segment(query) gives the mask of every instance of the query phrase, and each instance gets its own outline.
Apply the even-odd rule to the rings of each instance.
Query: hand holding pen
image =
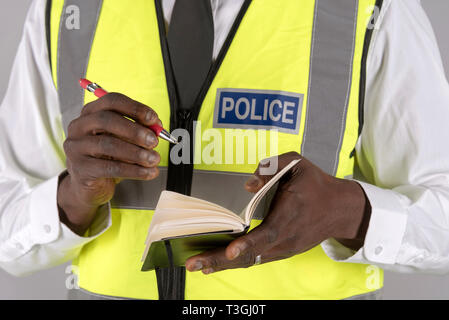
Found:
[[[136,180],[147,181],[155,179],[159,174],[158,166],[162,158],[156,149],[159,138],[165,137],[157,113],[148,106],[119,93],[113,93],[107,94],[103,89],[87,81],[82,81],[82,85],[102,97],[85,105],[79,117],[75,119],[69,124],[64,149],[66,156],[67,172],[62,174],[59,180],[57,198],[60,218],[63,223],[79,235],[83,236],[99,212],[99,208],[110,201],[115,193],[116,185],[123,180]]]
[[[99,98],[100,98],[107,94],[108,92],[104,90],[101,86],[86,79],[80,79],[79,83],[82,87],[90,92],[95,93],[93,94]],[[178,143],[177,139],[161,126],[157,124],[149,126],[149,127],[158,137],[163,139],[171,143],[176,144]]]

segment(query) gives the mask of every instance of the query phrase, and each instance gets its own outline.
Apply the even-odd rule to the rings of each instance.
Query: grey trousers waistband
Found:
[[[73,289],[68,291],[68,299],[71,300],[136,300],[134,299],[126,298],[122,297],[118,297],[103,295],[98,294],[90,292],[84,289],[80,288],[81,289]],[[364,294],[353,296],[342,300],[382,300],[383,292],[383,288],[375,291]]]

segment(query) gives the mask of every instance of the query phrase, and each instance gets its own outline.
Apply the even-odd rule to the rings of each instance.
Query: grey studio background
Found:
[[[66,271],[68,264],[24,278],[14,278],[0,269],[0,299],[66,299],[67,290],[65,285],[68,275]],[[16,0],[12,1],[1,1],[0,6],[0,38],[2,50],[0,54],[0,100],[2,99],[7,87],[10,71],[21,35],[27,10],[31,2],[30,0]],[[385,284],[384,299],[449,299],[449,276],[413,275],[385,272]],[[423,5],[429,16],[437,36],[445,65],[446,72],[449,76],[449,39],[447,32],[449,25],[447,18],[449,11],[449,0],[422,0]]]

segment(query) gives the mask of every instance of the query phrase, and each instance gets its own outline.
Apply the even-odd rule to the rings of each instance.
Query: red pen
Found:
[[[101,87],[101,86],[86,79],[80,79],[79,82],[82,88],[92,93],[99,98],[100,98],[107,94],[108,92]],[[157,124],[149,126],[149,127],[158,137],[163,139],[171,143],[176,144],[178,143],[178,140],[173,136],[166,130],[164,128]]]

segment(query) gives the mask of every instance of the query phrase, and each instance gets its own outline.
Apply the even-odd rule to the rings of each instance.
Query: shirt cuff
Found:
[[[52,248],[58,249],[62,252],[63,251],[68,251],[76,249],[81,247],[85,245],[91,241],[97,238],[109,229],[112,224],[110,205],[109,203],[104,205],[99,208],[93,221],[90,227],[84,236],[80,236],[75,233],[63,223],[60,223],[61,228],[61,232],[58,240],[54,243],[52,243]]]
[[[407,222],[406,210],[402,204],[397,194],[391,190],[386,190],[363,182],[357,181],[363,188],[372,208],[370,221],[364,244],[362,248],[356,252],[344,246],[334,239],[329,239],[323,242],[321,245],[325,253],[332,259],[338,262],[376,264],[395,264],[401,246],[405,231]]]
[[[62,252],[68,252],[76,249],[86,244],[104,233],[112,224],[110,205],[109,203],[100,207],[89,229],[86,237],[82,237],[76,234],[63,223],[59,220],[59,212],[57,202],[57,194],[59,177],[57,176],[37,186],[32,192],[29,204],[30,220],[30,224],[27,232],[28,236],[16,240],[19,244],[15,249],[22,249],[17,253],[20,255],[27,253],[35,245],[50,245],[53,250],[58,250]]]

